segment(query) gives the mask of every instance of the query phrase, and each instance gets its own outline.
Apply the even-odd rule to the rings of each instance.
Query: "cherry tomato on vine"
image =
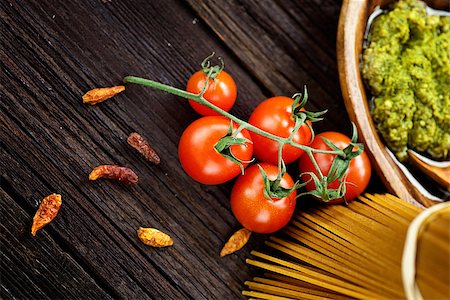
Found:
[[[226,72],[222,70],[216,75],[215,80],[211,79],[209,81],[207,90],[203,96],[206,100],[224,110],[229,111],[233,106],[236,100],[237,94],[237,90],[235,82],[231,76]],[[205,85],[207,77],[204,71],[200,70],[192,75],[188,81],[186,91],[196,94],[200,93],[203,89]],[[203,105],[189,99],[189,103],[194,110],[201,115],[206,116],[218,116],[220,114]]]
[[[188,175],[195,180],[202,183],[211,185],[223,183],[233,178],[241,173],[241,169],[237,163],[233,162],[222,155],[214,148],[215,144],[223,137],[227,134],[230,126],[230,119],[220,116],[207,116],[199,119],[190,124],[183,133],[180,140],[178,149],[179,159],[181,164]],[[253,147],[251,143],[245,143],[245,145],[234,145],[230,147],[232,154],[237,158],[243,161],[249,161],[252,159]],[[236,137],[251,140],[250,134],[244,128]],[[234,131],[238,127],[233,124]],[[248,165],[243,162],[245,168]]]
[[[283,138],[289,137],[295,125],[292,115],[292,105],[294,101],[291,97],[277,96],[264,101],[255,108],[249,119],[249,123],[263,130]],[[254,144],[254,155],[257,159],[274,164],[278,164],[278,142],[262,136],[255,133],[251,132],[252,140]],[[300,157],[304,151],[289,145],[284,145],[282,153],[282,158],[286,164],[291,163]],[[310,142],[312,135],[310,130],[306,123],[302,125],[294,136],[293,141],[304,146]]]
[[[350,163],[350,166],[345,174],[347,183],[345,197],[347,201],[351,201],[360,195],[366,188],[369,182],[371,175],[371,166],[367,153],[363,152],[359,156],[355,157]],[[336,146],[341,149],[343,149],[348,146],[351,141],[351,139],[345,135],[337,132],[333,132],[329,131],[318,134],[309,146],[314,149],[327,150],[331,150],[331,148],[323,142],[322,137],[329,139]],[[327,176],[335,156],[331,154],[313,153],[313,155],[323,175]],[[299,161],[299,170],[301,173],[306,172],[312,172],[318,176],[317,171],[308,155],[303,155]],[[336,189],[339,187],[339,183],[337,179],[328,185],[329,188]],[[315,190],[315,185],[313,181],[310,181],[306,186],[307,191]],[[345,199],[338,199],[327,202],[331,204],[343,203]],[[304,175],[301,180],[308,180],[312,177],[308,175]]]
[[[296,190],[284,198],[268,200],[264,195],[264,181],[258,165],[253,165],[246,169],[245,174],[240,176],[236,181],[231,192],[231,207],[235,216],[242,226],[253,232],[262,233],[272,233],[284,227],[290,220],[294,211],[296,203]],[[270,180],[276,180],[278,173],[278,169],[276,165],[265,163],[258,164],[262,167]],[[288,189],[294,187],[294,182],[289,174],[285,173],[279,185]]]

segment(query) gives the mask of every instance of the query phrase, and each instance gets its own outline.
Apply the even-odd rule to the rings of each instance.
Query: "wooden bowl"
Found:
[[[368,97],[366,93],[360,70],[360,57],[362,50],[365,29],[369,17],[378,5],[382,7],[393,1],[379,0],[344,0],[340,14],[337,37],[337,54],[340,83],[345,103],[350,119],[357,125],[360,138],[365,144],[375,170],[391,193],[395,194],[402,199],[413,204],[428,207],[436,203],[424,194],[407,178],[387,151],[386,147],[377,134],[370,112]],[[448,0],[436,0],[432,1],[425,1],[429,6],[439,9],[448,9]]]

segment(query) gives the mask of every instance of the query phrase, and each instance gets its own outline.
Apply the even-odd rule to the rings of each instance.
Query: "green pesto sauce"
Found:
[[[381,134],[387,145],[402,162],[406,159],[408,148],[427,153],[434,159],[448,159],[450,146],[450,17],[438,15],[428,15],[423,2],[416,0],[401,0],[394,4],[392,10],[376,17],[371,26],[368,37],[368,46],[363,53],[362,66],[362,74],[374,97],[373,118],[378,130]]]

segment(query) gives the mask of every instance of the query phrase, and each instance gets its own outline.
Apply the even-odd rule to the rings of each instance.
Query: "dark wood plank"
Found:
[[[221,49],[220,42],[210,37],[207,29],[201,24],[192,24],[194,17],[177,3],[143,3],[135,7],[117,2],[103,4],[94,0],[82,6],[66,2],[56,5],[40,1],[6,6],[2,33],[5,38],[5,48],[1,53],[6,76],[1,78],[4,89],[1,120],[6,131],[2,132],[6,159],[2,160],[3,178],[29,207],[34,207],[35,201],[52,192],[60,192],[65,200],[61,214],[52,226],[54,236],[96,278],[122,298],[239,298],[242,282],[250,275],[243,262],[248,250],[224,259],[219,258],[218,253],[231,232],[238,226],[229,209],[228,196],[230,185],[213,187],[197,184],[185,175],[177,160],[177,143],[183,128],[196,117],[188,106],[174,97],[133,86],[124,95],[97,107],[82,106],[80,97],[87,90],[97,85],[108,85],[116,83],[127,74],[145,75],[181,87],[189,75],[198,67],[197,62],[212,50]],[[142,176],[139,186],[130,188],[107,182],[87,183],[86,176],[94,166],[104,163],[115,163],[132,167]],[[239,115],[251,110],[251,104],[265,97],[256,83],[224,52],[229,71],[242,83],[240,102],[234,110]],[[160,167],[151,166],[130,150],[125,141],[127,134],[135,129],[150,139],[164,160]],[[135,230],[140,226],[154,226],[171,234],[175,240],[174,248],[158,250],[148,248],[137,241]],[[187,46],[197,44],[208,39],[213,44],[203,44],[194,52]],[[192,26],[192,36],[186,40],[185,25]],[[187,24],[175,28],[170,24]],[[167,30],[151,30],[156,27]]]
[[[218,254],[224,242],[239,225],[230,211],[229,194],[232,182],[218,186],[207,186],[194,182],[183,172],[177,157],[178,140],[185,127],[198,117],[184,101],[163,93],[129,85],[124,93],[109,101],[92,108],[81,104],[81,95],[93,87],[115,85],[126,75],[139,75],[180,87],[184,86],[190,74],[197,70],[202,59],[214,50],[224,57],[227,69],[238,83],[238,100],[231,112],[246,120],[257,103],[275,94],[291,95],[306,83],[310,89],[312,110],[330,108],[333,112],[317,129],[337,129],[348,132],[350,128],[338,87],[334,47],[339,3],[331,1],[144,1],[61,1],[43,0],[0,2],[2,46],[0,50],[1,75],[0,80],[0,120],[2,186],[21,210],[22,218],[14,223],[18,232],[29,230],[29,221],[40,199],[52,192],[62,193],[64,204],[58,217],[32,240],[17,240],[13,234],[0,233],[5,244],[12,245],[10,251],[1,251],[6,272],[18,273],[27,261],[25,255],[13,256],[21,247],[31,251],[43,245],[40,253],[58,253],[105,291],[105,297],[136,299],[239,299],[243,282],[253,274],[244,262],[251,249],[260,247],[265,236],[255,235],[247,247],[238,253],[221,259]],[[55,286],[25,274],[19,277],[7,276],[1,279],[1,296],[5,298],[49,298],[58,295]],[[134,187],[125,187],[109,181],[87,182],[87,176],[94,166],[113,163],[131,167],[140,175],[140,184]],[[150,165],[126,145],[126,138],[131,131],[137,131],[148,138],[162,158],[161,166]],[[174,246],[166,249],[152,249],[140,243],[136,236],[138,226],[156,227],[170,234],[175,240]],[[62,284],[66,277],[59,278],[58,260],[49,260],[44,267],[56,270],[54,281]],[[16,210],[7,208],[10,215]]]
[[[1,179],[9,188],[9,193],[17,195],[20,193],[31,198],[17,199],[25,205],[35,206],[38,199],[42,199],[45,194],[62,191],[64,203],[60,213],[47,230],[54,227],[56,228],[55,238],[74,258],[81,257],[80,262],[85,265],[90,274],[105,285],[108,290],[115,291],[116,297],[125,293],[130,297],[145,298],[149,295],[156,297],[162,297],[167,289],[175,297],[178,293],[153,266],[140,257],[133,254],[134,249],[124,237],[117,238],[118,233],[111,228],[113,237],[109,237],[109,232],[97,224],[105,225],[106,221],[99,211],[92,208],[80,208],[71,204],[83,198],[79,192],[68,189],[65,184],[55,181],[63,177],[56,171],[48,171],[57,175],[53,180],[48,181],[39,175],[34,174],[21,168],[28,169],[29,165],[25,161],[17,162],[12,156],[5,155],[7,163],[2,168],[8,175]],[[149,286],[140,285],[135,279],[140,273],[140,268],[148,268],[147,274],[143,279]],[[29,221],[20,227],[28,229],[30,225]],[[12,174],[11,168],[18,170]],[[159,283],[152,286],[151,282]],[[42,160],[37,157],[36,162]],[[122,265],[127,264],[127,269]]]
[[[304,1],[284,0],[275,1],[205,0],[186,0],[195,12],[204,20],[257,79],[274,95],[285,95],[290,96],[296,92],[301,91],[304,84],[308,86],[310,94],[310,102],[308,106],[310,110],[330,109],[325,121],[316,125],[318,130],[335,130],[335,124],[350,124],[340,92],[336,61],[335,40],[340,4],[334,1]],[[341,126],[340,130],[349,133],[352,127],[345,128]]]
[[[0,238],[1,256],[1,273],[2,285],[10,294],[8,298],[13,296],[18,298],[39,299],[48,298],[53,299],[57,298],[88,299],[112,299],[75,260],[62,249],[58,245],[46,232],[42,233],[39,238],[33,238],[29,232],[32,216],[25,212],[2,188],[0,192],[1,197],[2,215],[0,228],[2,233]]]

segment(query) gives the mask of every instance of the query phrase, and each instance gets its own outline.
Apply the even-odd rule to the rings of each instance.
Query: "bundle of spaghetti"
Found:
[[[416,285],[424,299],[450,299],[450,202],[444,205],[427,217],[420,226],[417,238],[406,238],[411,222],[424,211],[391,195],[373,195],[367,194],[345,206],[327,206],[313,207],[297,213],[289,225],[281,232],[266,242],[268,247],[265,252],[252,251],[253,259],[247,259],[247,263],[268,271],[263,277],[256,277],[244,283],[249,287],[243,294],[254,299],[346,299],[350,298],[367,299],[399,299],[406,298],[404,277],[409,271],[413,272],[412,288]],[[411,265],[402,264],[405,249],[414,254]]]

